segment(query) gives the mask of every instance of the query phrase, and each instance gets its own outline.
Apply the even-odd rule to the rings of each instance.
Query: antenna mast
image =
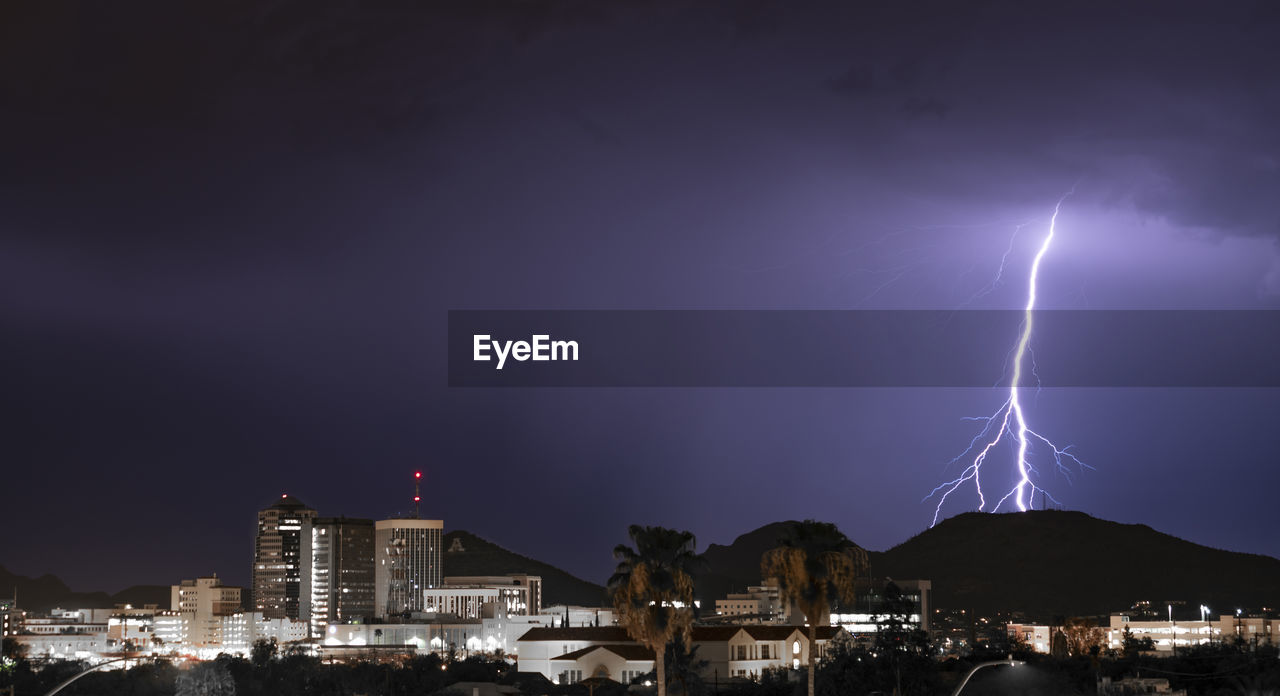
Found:
[[[415,471],[414,476],[415,484],[415,488],[413,500],[415,504],[415,510],[414,519],[420,519],[420,484],[422,477],[422,471]]]

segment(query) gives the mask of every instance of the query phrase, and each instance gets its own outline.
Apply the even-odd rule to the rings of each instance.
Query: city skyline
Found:
[[[1064,192],[1053,248],[1039,266],[1039,309],[1280,309],[1280,98],[1273,75],[1275,4],[1077,3],[1052,14],[1019,4],[696,3],[673,0],[637,6],[538,5],[527,12],[460,5],[390,8],[376,16],[316,15],[300,5],[55,10],[41,7],[0,9],[0,83],[13,98],[0,119],[8,140],[0,180],[0,317],[9,365],[1,408],[6,495],[0,565],[22,575],[55,574],[76,589],[105,590],[216,573],[248,588],[254,514],[285,493],[325,514],[381,519],[413,513],[411,471],[423,470],[422,513],[599,582],[631,523],[693,530],[702,549],[774,521],[812,518],[834,522],[861,546],[881,551],[927,528],[935,508],[924,495],[958,471],[946,467],[1000,394],[988,389],[472,389],[447,386],[447,311],[458,309],[1021,309],[1038,241]],[[1280,479],[1277,389],[1098,388],[1027,390],[1028,421],[1094,468],[1049,486],[1064,508],[1123,523],[1139,523],[1208,546],[1280,557],[1269,514]],[[952,496],[943,517],[978,507],[967,488]],[[1008,471],[992,471],[991,490],[1008,490]],[[995,384],[1001,356],[985,356]]]

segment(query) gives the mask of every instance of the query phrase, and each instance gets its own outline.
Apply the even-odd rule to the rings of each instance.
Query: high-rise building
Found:
[[[309,523],[311,546],[311,623],[313,635],[322,636],[329,623],[346,623],[356,619],[375,616],[374,521],[366,519],[338,517],[334,518],[316,518]]]
[[[279,501],[259,512],[252,583],[254,608],[268,619],[286,618],[307,621],[310,617],[310,582],[312,545],[309,531],[303,531],[318,514],[293,496],[283,495]]]
[[[419,612],[425,609],[424,590],[440,586],[442,579],[442,554],[443,520],[391,519],[375,522],[375,588],[376,616],[381,617],[394,616],[410,612]]]

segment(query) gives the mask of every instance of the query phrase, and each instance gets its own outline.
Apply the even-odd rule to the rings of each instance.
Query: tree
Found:
[[[680,686],[680,696],[695,696],[705,693],[705,687],[701,675],[710,663],[697,655],[698,648],[696,644],[690,647],[678,637],[668,644],[664,662],[667,673],[667,682],[677,682]]]
[[[876,652],[888,661],[894,676],[895,693],[902,694],[903,660],[928,655],[928,637],[925,631],[912,627],[909,620],[916,607],[914,601],[905,597],[897,584],[891,581],[886,584],[881,597],[881,610],[875,617],[877,628],[875,643]]]
[[[236,692],[235,683],[226,665],[219,661],[198,663],[177,677],[175,696],[233,696]]]
[[[276,638],[267,639],[263,638],[255,640],[251,648],[251,661],[254,666],[258,667],[262,667],[269,663],[276,656],[278,649]]]
[[[3,657],[15,660],[21,659],[25,656],[28,646],[21,643],[11,636],[4,636],[2,644],[2,649],[0,649],[0,653]]]
[[[1098,628],[1093,620],[1088,618],[1070,618],[1065,621],[1061,629],[1067,654],[1072,657],[1097,656],[1104,640],[1104,632]]]
[[[664,661],[667,645],[677,637],[688,643],[691,637],[693,590],[692,572],[699,560],[694,552],[696,541],[693,533],[657,527],[631,525],[628,531],[635,549],[623,544],[613,549],[618,565],[608,584],[614,606],[629,635],[655,653],[655,668],[658,696],[666,696]]]
[[[829,625],[831,605],[839,600],[848,604],[854,601],[856,579],[868,569],[867,553],[851,542],[834,524],[807,520],[792,525],[777,547],[765,553],[761,565],[763,578],[774,577],[778,579],[781,594],[804,614],[809,628],[808,673],[808,696],[814,696],[815,688],[817,625]]]
[[[1149,637],[1144,637],[1140,639],[1135,637],[1129,627],[1126,626],[1123,633],[1122,642],[1122,652],[1125,657],[1135,657],[1143,652],[1153,651],[1155,647],[1153,639]]]

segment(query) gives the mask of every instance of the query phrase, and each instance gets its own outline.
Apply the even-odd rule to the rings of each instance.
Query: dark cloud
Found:
[[[444,312],[451,308],[811,308],[957,306],[991,285],[990,305],[1015,306],[1031,237],[1017,239],[1003,284],[991,281],[1016,223],[1042,221],[1049,206],[1078,181],[1045,295],[1062,303],[1086,297],[1107,306],[1268,306],[1276,292],[1280,96],[1274,76],[1275,3],[1087,2],[1051,8],[1020,3],[554,2],[236,2],[6,3],[0,10],[0,322],[20,368],[7,386],[4,461],[18,462],[17,487],[57,493],[65,471],[82,472],[69,501],[90,510],[98,496],[144,499],[175,531],[230,529],[209,544],[210,559],[187,558],[181,572],[245,573],[251,511],[283,486],[329,511],[371,515],[394,513],[402,469],[425,465],[447,494],[435,499],[446,519],[598,577],[624,524],[642,520],[696,526],[700,537],[723,541],[750,525],[798,515],[835,518],[873,548],[902,539],[928,520],[918,501],[968,431],[957,417],[983,411],[987,395],[670,392],[465,392],[444,387]],[[1186,523],[1115,491],[1142,490],[1159,460],[1167,495],[1197,495],[1215,482],[1196,463],[1205,457],[1231,460],[1249,491],[1274,490],[1274,476],[1248,470],[1271,443],[1263,427],[1218,438],[1230,452],[1197,441],[1152,441],[1171,431],[1195,432],[1200,412],[1222,412],[1240,424],[1274,406],[1268,398],[1120,395],[1114,403],[1045,394],[1047,416],[1105,466],[1070,502],[1127,521]],[[55,570],[92,582],[94,540],[77,540],[55,559],[34,539],[0,559],[30,573]],[[188,501],[173,492],[187,470],[226,467],[227,479]],[[501,513],[453,491],[475,491],[475,470],[497,482]],[[1275,553],[1274,539],[1235,539],[1222,523],[1208,542]],[[5,509],[5,523],[42,513],[46,499],[34,494]],[[585,511],[595,516],[573,551],[560,544]],[[170,566],[106,582],[172,582]],[[726,514],[704,505],[712,491],[745,502]],[[527,499],[542,513],[511,520]],[[186,511],[202,504],[217,524]],[[825,482],[814,498],[806,474]]]

